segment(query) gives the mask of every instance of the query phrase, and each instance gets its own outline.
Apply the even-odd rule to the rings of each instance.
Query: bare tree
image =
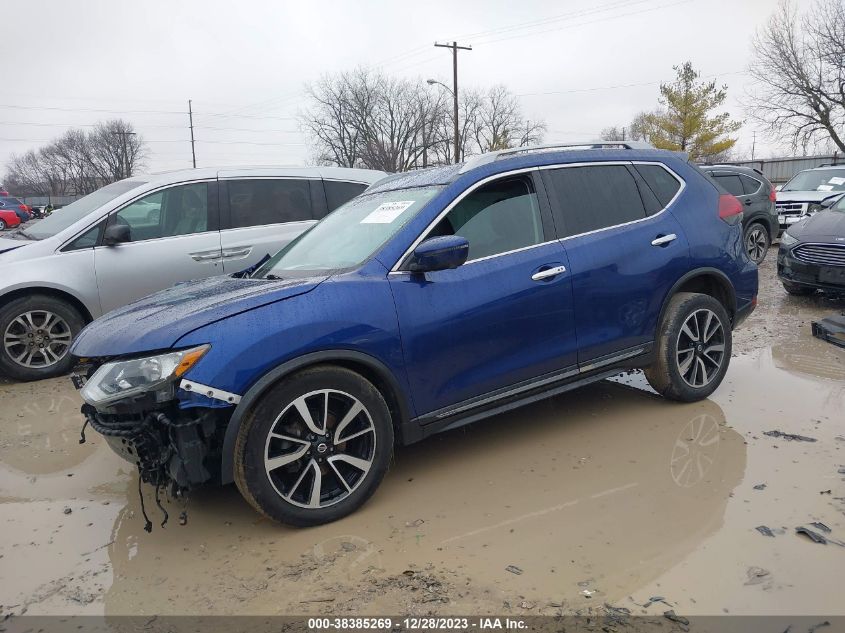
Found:
[[[19,156],[12,156],[7,167],[6,181],[14,184],[17,191],[37,195],[87,194],[107,184],[134,175],[145,158],[145,148],[142,138],[133,132],[132,124],[121,120],[113,120],[97,124],[89,134],[79,129],[69,130],[63,135],[46,146]]]
[[[818,0],[812,11],[800,18],[789,0],[782,0],[777,10],[753,40],[754,59],[749,67],[749,72],[756,82],[755,88],[745,100],[750,116],[768,125],[768,136],[778,140],[787,139],[793,149],[806,151],[808,147],[831,140],[840,151],[845,151],[845,2],[841,0]]]
[[[601,140],[608,141],[625,141],[626,131],[624,127],[620,128],[614,125],[603,129],[600,134]]]
[[[433,164],[454,163],[453,114],[450,97],[444,90],[432,90],[421,82],[394,78],[365,69],[359,70],[328,76],[307,87],[312,106],[300,115],[301,125],[316,146],[315,158],[319,163],[365,167],[396,172]],[[459,106],[460,153],[462,157],[486,151],[535,143],[540,140],[545,129],[543,121],[523,121],[517,100],[505,87],[497,86],[484,93],[470,88],[461,92]]]

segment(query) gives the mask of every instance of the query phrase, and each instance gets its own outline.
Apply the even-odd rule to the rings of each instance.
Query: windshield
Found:
[[[794,177],[783,187],[782,191],[845,191],[845,168],[833,169],[812,170],[801,172]]]
[[[139,180],[124,180],[110,184],[68,205],[56,210],[48,217],[37,222],[26,229],[27,236],[36,239],[42,239],[53,236],[83,218],[96,209],[123,194],[146,183]]]
[[[836,211],[845,212],[845,196],[842,196],[836,203],[829,208]]]
[[[330,214],[279,252],[255,272],[253,277],[260,278],[284,277],[287,273],[299,271],[323,271],[351,268],[364,262],[440,191],[442,187],[424,187],[398,190],[359,196],[351,200]]]

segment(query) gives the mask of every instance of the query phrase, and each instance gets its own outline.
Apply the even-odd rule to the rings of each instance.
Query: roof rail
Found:
[[[614,148],[629,149],[655,149],[652,145],[644,141],[630,141],[596,141],[557,143],[497,150],[472,157],[466,161],[458,173],[464,173],[475,168],[495,161],[502,158],[520,154],[525,154],[535,152],[545,152],[557,150],[594,149]]]

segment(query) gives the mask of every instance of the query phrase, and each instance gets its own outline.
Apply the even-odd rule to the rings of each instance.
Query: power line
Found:
[[[559,91],[552,91],[532,93],[518,93],[515,95],[521,97],[528,96],[542,96],[568,94],[576,93],[618,89],[655,85],[666,83],[666,79],[653,81],[606,86],[570,89]],[[723,76],[739,74],[747,74],[746,70],[740,70],[701,76],[702,79],[716,78]]]

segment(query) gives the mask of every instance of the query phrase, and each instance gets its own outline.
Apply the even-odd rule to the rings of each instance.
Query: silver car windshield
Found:
[[[26,229],[26,236],[35,239],[44,239],[52,236],[67,228],[93,211],[121,195],[146,183],[146,181],[136,180],[123,180],[108,185],[75,201],[68,205],[54,211],[50,216],[39,221]]]
[[[351,200],[330,214],[270,259],[253,274],[253,278],[267,278],[282,277],[314,271],[328,271],[352,268],[361,264],[370,257],[436,195],[443,187],[422,187],[362,195]]]
[[[811,170],[801,172],[791,179],[782,189],[782,191],[845,191],[845,168],[833,169]]]

